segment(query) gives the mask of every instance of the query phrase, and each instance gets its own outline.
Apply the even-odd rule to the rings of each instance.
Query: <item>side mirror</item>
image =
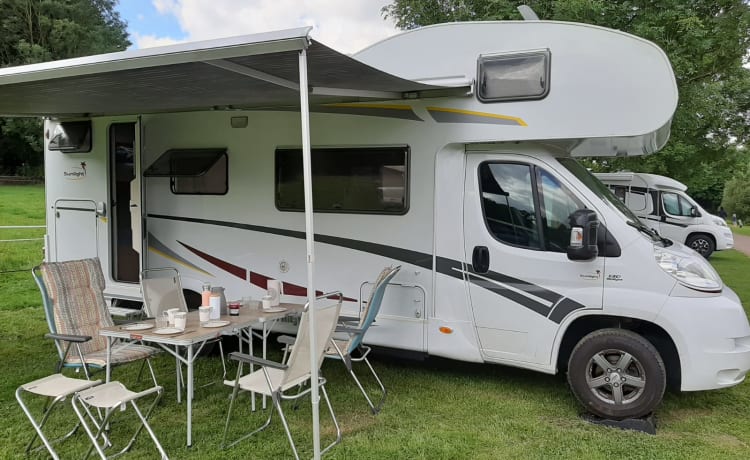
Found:
[[[569,221],[571,229],[570,240],[570,244],[567,249],[567,255],[570,260],[585,261],[593,260],[598,256],[597,233],[599,222],[597,215],[594,211],[586,209],[580,209],[569,215]]]
[[[696,207],[692,206],[694,207],[690,207],[690,216],[693,217],[698,217],[698,212],[696,208]]]

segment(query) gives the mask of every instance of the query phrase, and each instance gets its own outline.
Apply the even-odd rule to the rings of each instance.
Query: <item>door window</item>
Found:
[[[535,166],[513,163],[482,163],[479,169],[482,204],[486,225],[492,235],[502,242],[521,247],[558,252],[566,252],[570,239],[570,226],[569,217],[574,211],[584,208],[583,204],[549,172]]]
[[[480,166],[480,182],[482,202],[486,224],[491,233],[498,239],[503,242],[518,246],[537,249],[541,249],[534,200],[531,168],[527,165],[502,163],[485,163]]]
[[[675,216],[692,217],[691,211],[693,207],[689,202],[682,197],[674,193],[662,193],[662,200],[664,207],[666,213]]]
[[[570,236],[571,228],[569,217],[576,210],[584,208],[583,204],[566,188],[554,177],[549,172],[536,167],[540,193],[540,209],[542,217],[543,234],[546,243],[545,247],[548,251],[561,252],[566,252],[567,247],[570,243]]]

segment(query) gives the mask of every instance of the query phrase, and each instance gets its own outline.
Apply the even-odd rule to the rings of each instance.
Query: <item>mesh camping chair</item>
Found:
[[[272,408],[268,419],[262,426],[227,445],[226,440],[233,408],[240,390],[259,393],[271,397],[273,405],[279,414],[295,458],[300,459],[281,405],[283,400],[298,399],[308,394],[312,390],[298,391],[299,385],[311,379],[311,357],[317,357],[316,363],[319,369],[325,350],[328,346],[337,323],[342,301],[341,293],[325,294],[317,299],[321,300],[336,295],[339,299],[334,303],[319,307],[309,305],[302,314],[297,337],[298,341],[294,347],[286,364],[282,364],[239,353],[230,353],[230,358],[239,362],[236,380],[224,382],[233,387],[222,443],[222,447],[229,447],[267,428],[270,424],[273,413]],[[325,379],[319,377],[320,390],[326,403],[337,433],[337,438],[320,453],[325,452],[341,441],[341,432],[325,388]],[[310,348],[309,325],[309,308],[315,308],[315,325],[316,341],[314,349]],[[242,377],[242,368],[244,363],[260,365],[260,369]],[[296,390],[292,394],[287,392],[292,389]]]
[[[374,321],[380,309],[387,285],[402,267],[396,267],[387,267],[381,272],[372,288],[369,298],[359,319],[352,321],[345,321],[336,329],[337,333],[342,332],[348,334],[348,340],[334,339],[334,347],[330,347],[326,352],[325,358],[342,360],[353,379],[365,398],[373,414],[377,414],[381,409],[386,397],[386,390],[382,382],[367,358],[371,348],[361,344],[367,331]],[[353,363],[365,362],[381,390],[381,397],[378,403],[374,404],[360,382],[353,369]]]
[[[31,271],[40,290],[50,333],[44,336],[54,340],[58,351],[59,359],[57,370],[58,374],[63,367],[81,369],[89,380],[89,369],[104,369],[107,364],[107,338],[99,335],[99,329],[115,325],[108,313],[103,293],[104,285],[104,278],[98,258],[41,264]],[[114,343],[111,349],[111,364],[116,365],[143,360],[148,367],[155,385],[156,378],[149,358],[160,351],[155,348],[131,342]],[[70,353],[72,347],[76,353]]]
[[[170,308],[178,308],[180,312],[189,312],[185,299],[178,270],[171,267],[142,270],[140,276],[141,288],[146,314],[150,317],[157,317]],[[183,384],[182,368],[179,359],[176,359],[177,377],[177,400],[181,401],[181,388]],[[218,343],[223,371],[222,380],[226,378],[227,372],[221,338],[207,341],[205,344]],[[203,350],[203,345],[200,346],[199,350]]]

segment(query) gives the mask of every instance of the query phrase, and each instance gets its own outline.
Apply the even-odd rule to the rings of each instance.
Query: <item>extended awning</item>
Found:
[[[307,49],[308,85],[311,105],[324,103],[381,100],[421,97],[422,93],[446,88],[406,80],[378,70],[310,39],[308,27],[238,37],[116,53],[0,69],[0,116],[94,116],[219,109],[299,107],[299,51]]]

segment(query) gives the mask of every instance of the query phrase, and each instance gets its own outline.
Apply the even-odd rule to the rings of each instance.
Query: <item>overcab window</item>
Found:
[[[91,120],[86,121],[64,122],[59,123],[51,134],[51,138],[48,145],[49,151],[59,151],[63,153],[85,153],[91,151],[92,141],[92,135]]]
[[[389,214],[402,215],[408,211],[408,170],[409,148],[405,146],[395,147],[349,148],[320,148],[312,149],[312,165],[313,207],[316,212]],[[298,149],[277,149],[275,153],[275,195],[277,209],[285,211],[304,211],[304,201],[302,151]]]
[[[170,177],[171,191],[176,194],[195,194],[222,195],[228,192],[228,158],[226,149],[171,149],[162,154],[155,162],[144,171],[144,177]]]
[[[488,55],[480,56],[478,61],[477,96],[481,102],[494,102],[516,100],[541,99],[548,95],[550,84],[550,50],[541,50],[532,52],[497,55]]]

